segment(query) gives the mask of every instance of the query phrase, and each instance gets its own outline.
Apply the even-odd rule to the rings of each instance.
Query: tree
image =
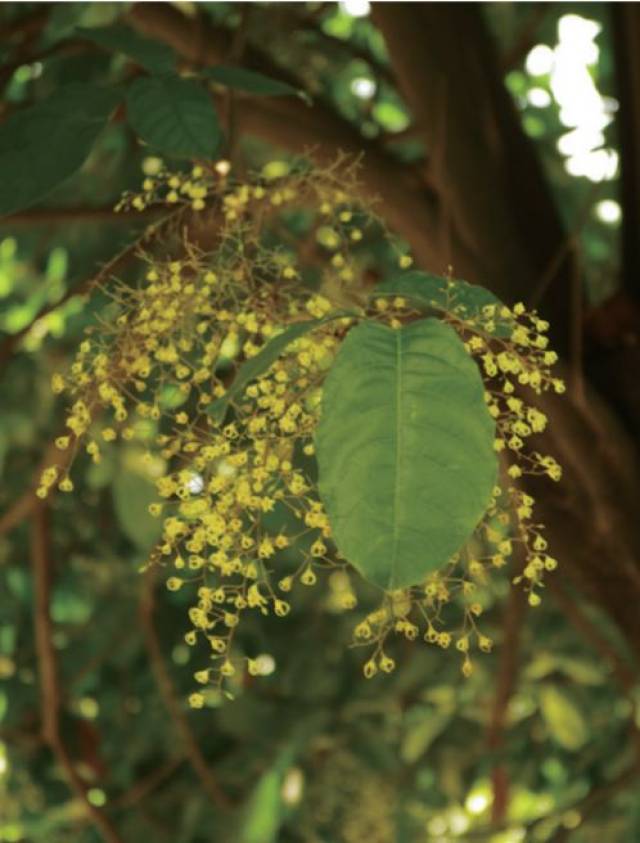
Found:
[[[4,406],[0,444],[5,476],[0,520],[3,590],[0,664],[4,803],[0,840],[128,841],[147,833],[173,840],[316,841],[464,839],[631,840],[637,835],[638,734],[635,721],[638,646],[638,357],[637,260],[638,172],[636,8],[633,4],[373,4],[202,4],[187,10],[164,4],[4,4],[4,25],[0,281]],[[446,563],[489,504],[486,536],[501,567],[508,554],[499,503],[487,504],[494,481],[492,427],[510,395],[491,392],[492,365],[522,319],[532,334],[546,331],[513,305],[521,300],[550,324],[568,394],[543,391],[525,421],[540,453],[554,455],[564,472],[558,484],[528,477],[510,496],[534,496],[550,554],[542,592],[530,591],[540,578],[520,552],[459,609],[443,598]],[[235,621],[209,637],[222,683],[212,689],[185,616],[190,603],[182,567],[199,578],[198,537],[167,580],[162,548],[194,528],[204,476],[223,496],[225,472],[242,478],[246,459],[263,472],[262,451],[223,445],[260,430],[262,401],[281,382],[301,394],[279,430],[300,436],[297,451],[276,453],[277,470],[249,478],[273,491],[249,489],[245,512],[260,541],[242,599],[254,610],[230,647]],[[432,454],[415,447],[402,485],[371,441],[399,440],[400,415],[381,411],[406,374],[387,365],[403,343],[415,357],[435,349],[451,364],[437,402],[407,406],[417,432],[431,431]],[[415,505],[436,494],[425,480],[438,454],[446,466],[458,460],[467,479],[432,524]],[[416,640],[409,607],[418,580],[440,623],[464,616],[455,655],[427,617],[427,643]],[[429,551],[419,567],[396,534],[388,489],[400,483],[408,519]],[[230,596],[202,579],[198,631]],[[463,394],[475,422],[449,455],[442,429],[455,432]],[[406,375],[417,395],[444,376],[423,364]],[[266,571],[277,551],[293,568],[268,593]],[[236,529],[224,511],[201,524],[218,538]],[[209,345],[170,332],[187,315]],[[371,658],[348,648],[355,619],[357,643],[379,642]],[[326,379],[318,433],[311,388]],[[72,396],[72,410],[49,392],[50,376]],[[215,436],[209,457],[196,449],[200,430]],[[542,456],[534,473],[558,473],[555,460]],[[532,357],[552,386],[543,346]],[[373,473],[381,491],[357,504]],[[149,402],[145,392],[159,365],[166,366]],[[127,421],[136,389],[146,410]],[[194,462],[168,469],[193,443]],[[489,650],[493,653],[469,657],[468,639]],[[164,430],[165,413],[189,434]],[[333,537],[352,567],[326,547]],[[296,515],[309,527],[292,542]],[[469,634],[476,607],[485,627]],[[311,495],[318,461],[320,500]],[[393,591],[380,608],[377,586]],[[490,394],[485,408],[479,371]]]

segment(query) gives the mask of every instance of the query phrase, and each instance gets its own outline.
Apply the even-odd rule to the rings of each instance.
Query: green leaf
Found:
[[[298,96],[310,104],[310,99],[304,91],[284,82],[269,77],[257,72],[238,67],[220,66],[208,68],[202,72],[203,76],[226,87],[262,96]]]
[[[570,751],[576,751],[582,748],[588,739],[588,727],[582,714],[571,698],[555,686],[547,685],[540,690],[540,705],[542,714],[552,738],[561,746]]]
[[[293,762],[295,756],[299,749],[298,740],[294,737],[289,745],[285,746],[278,754],[272,766],[259,779],[248,800],[241,825],[241,833],[238,843],[275,843],[279,838],[279,834],[284,817],[284,805],[281,792],[285,774]]]
[[[28,207],[44,197],[80,168],[89,154],[96,139],[119,100],[118,92],[91,84],[73,83],[58,89],[44,101],[14,114],[0,127],[0,215],[9,214]]]
[[[209,94],[198,82],[192,79],[184,79],[176,75],[143,77],[135,80],[127,93],[127,110],[129,121],[141,138],[161,153],[180,158],[213,158],[220,142],[221,132],[216,113]]]
[[[372,297],[389,296],[399,296],[407,298],[415,305],[452,313],[462,319],[475,319],[482,314],[482,309],[489,306],[495,308],[496,314],[504,305],[490,290],[478,285],[473,285],[461,280],[447,278],[419,271],[410,271],[398,275],[378,285],[372,293]],[[495,327],[491,334],[500,337],[510,337],[515,324],[512,318],[498,317],[495,321]]]
[[[250,797],[243,828],[242,843],[275,843],[281,826],[282,818],[282,801],[280,793],[282,782],[282,772],[276,767],[263,775],[259,781]]]
[[[241,396],[247,385],[268,370],[287,347],[292,342],[321,325],[338,318],[354,316],[347,312],[339,312],[329,316],[292,324],[268,342],[256,355],[245,362],[239,369],[232,384],[225,394],[210,404],[205,410],[220,424],[225,416],[230,403]]]
[[[400,745],[400,756],[406,764],[414,764],[423,756],[432,744],[445,730],[452,720],[452,713],[439,711],[429,706],[416,706],[406,715],[404,732]]]
[[[161,520],[151,516],[148,510],[148,505],[157,500],[157,493],[151,478],[133,470],[130,464],[122,467],[113,480],[112,490],[114,507],[117,517],[123,532],[139,550],[147,553],[160,537],[162,529]]]
[[[174,70],[176,58],[172,49],[167,45],[140,35],[136,31],[125,25],[117,23],[109,26],[93,28],[76,28],[76,33],[79,37],[87,39],[108,50],[123,53],[151,72],[168,72]]]
[[[369,321],[349,331],[324,385],[321,419],[315,436],[320,490],[339,550],[367,579],[381,587],[391,589],[411,586],[446,563],[470,536],[487,508],[497,476],[497,459],[493,446],[495,427],[484,402],[484,386],[477,367],[453,329],[436,319],[424,319],[397,330]]]

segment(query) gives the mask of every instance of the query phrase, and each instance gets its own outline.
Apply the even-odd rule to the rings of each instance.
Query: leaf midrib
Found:
[[[395,400],[396,404],[395,413],[396,425],[394,469],[395,473],[394,482],[394,491],[392,509],[392,523],[393,537],[391,567],[389,584],[391,588],[395,579],[395,571],[397,563],[398,533],[398,519],[397,514],[399,494],[400,476],[400,462],[402,451],[402,382],[402,330],[396,330],[396,389]]]

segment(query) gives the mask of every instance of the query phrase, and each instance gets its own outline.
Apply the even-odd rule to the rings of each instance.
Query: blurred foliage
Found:
[[[467,681],[460,676],[459,659],[429,648],[397,646],[395,674],[364,681],[357,653],[345,651],[353,623],[335,600],[338,579],[301,594],[288,619],[248,622],[239,646],[264,656],[267,676],[236,676],[233,704],[211,697],[202,711],[188,711],[183,701],[190,689],[190,649],[181,642],[185,627],[183,595],[158,594],[157,632],[179,703],[200,749],[234,807],[227,811],[212,804],[185,755],[180,735],[158,689],[140,619],[141,564],[156,533],[146,511],[150,483],[138,452],[120,444],[87,471],[74,497],[58,497],[53,508],[54,581],[51,610],[63,686],[62,733],[92,803],[111,818],[125,841],[253,843],[412,843],[477,839],[503,843],[550,840],[562,828],[577,843],[629,843],[640,838],[640,795],[631,787],[620,787],[592,811],[590,797],[608,787],[633,761],[637,700],[618,685],[608,666],[550,598],[527,615],[522,632],[517,689],[509,701],[506,742],[498,751],[488,749],[487,735],[503,647],[505,592],[487,595],[487,624],[496,646]],[[0,426],[1,508],[6,510],[22,494],[60,424],[62,409],[48,388],[53,371],[66,367],[86,326],[106,304],[99,294],[89,300],[65,294],[141,232],[146,219],[92,217],[90,211],[110,208],[154,166],[148,148],[140,144],[126,121],[111,121],[80,170],[49,194],[38,209],[87,208],[86,216],[0,222],[0,340],[31,326],[4,372]],[[28,523],[0,538],[0,841],[24,843],[93,843],[100,839],[41,737]],[[418,163],[427,155],[393,79],[382,38],[367,16],[353,17],[346,6],[320,3],[274,4],[251,4],[245,31],[313,98],[340,113],[365,139],[386,145],[400,159]],[[503,73],[526,130],[535,142],[568,227],[579,226],[590,295],[596,302],[616,288],[619,221],[597,215],[598,202],[617,200],[618,174],[598,182],[570,174],[556,144],[565,131],[554,96],[531,96],[532,89],[550,92],[550,76],[529,73],[525,62],[532,46],[558,44],[558,20],[569,14],[598,22],[597,57],[588,69],[601,95],[615,100],[610,22],[606,4],[559,3],[541,4],[498,3],[484,6],[503,57],[513,57]],[[49,98],[65,83],[120,83],[133,68],[123,56],[84,46],[64,47],[80,27],[108,26],[120,19],[128,3],[4,4],[0,9],[3,25],[43,12],[45,21],[26,51],[2,47],[3,114]],[[503,829],[489,831],[495,765],[508,769],[511,796]],[[241,10],[229,2],[200,4],[212,21],[234,29],[240,24]],[[271,158],[268,146],[252,137],[240,139],[246,165],[260,167]],[[605,618],[589,614],[589,621],[613,647],[621,647]],[[604,128],[606,148],[616,149],[615,119]],[[528,49],[514,52],[536,15]],[[365,586],[358,600],[363,613],[374,604]],[[53,305],[51,313],[32,324],[43,307]]]

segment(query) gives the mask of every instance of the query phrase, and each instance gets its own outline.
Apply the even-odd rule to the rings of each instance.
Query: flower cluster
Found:
[[[346,332],[356,319],[371,318],[399,328],[416,313],[402,296],[369,302],[366,236],[386,236],[382,225],[356,196],[354,172],[343,164],[326,170],[295,170],[276,180],[258,179],[246,184],[230,184],[226,167],[194,168],[189,174],[158,173],[144,182],[143,193],[125,197],[120,206],[142,209],[154,204],[181,205],[196,219],[206,210],[216,217],[215,243],[201,242],[182,228],[163,249],[171,255],[141,254],[143,277],[134,285],[115,280],[102,288],[110,302],[81,345],[67,376],[55,375],[52,390],[69,396],[68,431],[55,442],[74,457],[83,447],[94,463],[117,442],[152,438],[152,449],[164,466],[150,514],[162,520],[161,539],[150,554],[150,563],[164,566],[168,590],[190,592],[186,644],[204,643],[204,656],[189,703],[196,708],[206,704],[205,686],[221,686],[241,669],[258,676],[261,665],[233,645],[246,612],[287,616],[295,589],[313,586],[323,572],[340,573],[339,610],[356,609],[357,591],[353,572],[332,541],[331,526],[317,491],[313,439],[319,416],[323,382]],[[519,306],[497,310],[491,304],[471,316],[453,300],[440,313],[458,332],[485,375],[487,406],[497,425],[496,450],[512,454],[504,488],[497,486],[485,518],[470,542],[443,569],[409,590],[384,594],[381,605],[356,623],[353,643],[374,647],[364,667],[366,677],[395,668],[384,646],[390,633],[447,648],[453,643],[462,654],[465,675],[471,672],[470,648],[489,651],[493,642],[476,625],[483,608],[477,594],[494,570],[505,565],[515,546],[522,546],[526,559],[522,574],[534,606],[543,572],[554,567],[540,526],[533,521],[533,501],[516,483],[524,474],[545,474],[557,480],[561,471],[552,458],[524,448],[528,438],[544,430],[546,417],[521,397],[522,389],[562,391],[562,383],[549,375],[556,356],[547,348],[545,323]],[[237,390],[233,386],[240,366],[254,358],[288,324],[317,319],[314,329],[292,341],[270,365]],[[52,487],[72,491],[68,469],[46,468],[37,493],[45,498]],[[445,604],[461,606],[463,621],[456,634],[447,630]],[[403,254],[399,266],[407,269],[412,259]]]

